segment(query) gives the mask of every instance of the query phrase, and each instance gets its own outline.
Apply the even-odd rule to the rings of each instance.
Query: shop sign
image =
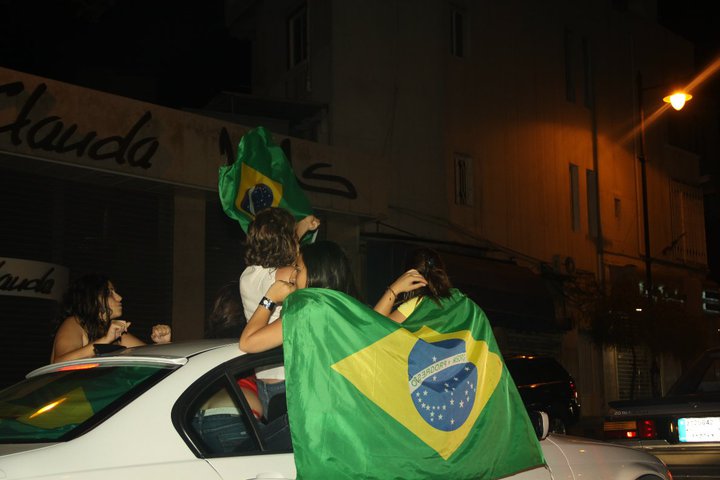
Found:
[[[0,257],[0,295],[11,296],[30,297],[54,300],[60,300],[68,285],[68,269],[62,266],[43,262],[14,258]]]

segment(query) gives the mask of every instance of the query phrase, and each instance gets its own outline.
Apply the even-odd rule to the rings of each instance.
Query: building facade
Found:
[[[260,97],[326,105],[322,115],[306,119],[294,134],[378,158],[389,181],[387,216],[364,225],[359,234],[372,295],[400,268],[403,251],[417,243],[433,245],[444,253],[455,282],[487,310],[504,350],[554,354],[577,377],[585,414],[602,415],[608,400],[660,394],[675,380],[687,351],[717,342],[717,316],[703,312],[702,295],[708,287],[702,199],[692,103],[677,113],[661,102],[666,91],[679,85],[693,87],[693,45],[657,24],[655,2],[568,2],[382,1],[285,0],[281,1],[227,1],[228,28],[253,44],[252,93]]]

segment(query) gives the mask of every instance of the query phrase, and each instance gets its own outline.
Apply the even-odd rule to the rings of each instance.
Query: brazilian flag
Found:
[[[288,410],[298,479],[495,479],[545,465],[545,459],[524,405],[503,361],[486,316],[476,304],[457,290],[439,305],[429,299],[423,300],[403,325],[397,324],[343,293],[325,289],[306,288],[291,294],[283,304],[283,332]]]
[[[238,221],[245,232],[257,213],[268,207],[283,207],[299,220],[311,214],[312,210],[309,202],[299,185],[291,166],[280,147],[274,144],[269,133],[261,126],[247,132],[240,140],[236,160],[232,165],[220,167],[218,186],[219,195],[224,212],[230,217]]]

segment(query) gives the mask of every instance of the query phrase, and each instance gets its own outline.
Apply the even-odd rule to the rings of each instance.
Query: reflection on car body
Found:
[[[662,459],[670,468],[675,478],[720,478],[720,348],[714,348],[703,353],[669,390],[665,396],[659,399],[651,399],[609,402],[611,409],[604,422],[604,433],[607,440],[647,451]]]
[[[271,406],[266,419],[259,420],[254,416],[236,381],[258,368],[282,362],[282,350],[277,350],[254,355],[243,355],[238,350],[236,340],[205,340],[193,342],[143,346],[94,358],[49,365],[30,373],[26,380],[0,392],[0,477],[6,480],[40,478],[47,480],[72,479],[135,480],[165,478],[182,479],[295,478],[296,474],[289,434],[287,415],[282,404]],[[665,466],[653,456],[624,447],[560,435],[551,435],[540,441],[549,468],[538,468],[510,477],[514,479],[669,479]]]

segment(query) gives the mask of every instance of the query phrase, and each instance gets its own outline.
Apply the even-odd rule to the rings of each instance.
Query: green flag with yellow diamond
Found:
[[[539,443],[519,394],[505,366],[485,314],[475,303],[456,290],[439,305],[425,299],[401,326],[342,293],[325,289],[300,289],[288,297],[283,305],[283,332],[288,410],[298,479],[492,479],[543,466],[545,462]]]
[[[228,216],[238,221],[245,232],[257,213],[267,207],[282,207],[289,211],[298,220],[310,215],[312,211],[309,201],[300,187],[293,171],[281,148],[273,143],[270,134],[261,126],[247,132],[240,140],[236,160],[232,165],[220,167],[219,171],[218,190],[223,209]]]

